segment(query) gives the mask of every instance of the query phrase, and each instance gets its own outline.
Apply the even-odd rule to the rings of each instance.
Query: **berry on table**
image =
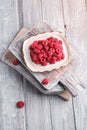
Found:
[[[47,83],[48,85],[48,81],[49,82],[47,78],[45,78],[42,80],[42,84],[46,85]]]
[[[19,63],[20,62],[16,59],[12,61],[13,65],[18,65]]]
[[[23,101],[18,101],[16,104],[18,108],[23,108],[25,104],[24,103]]]

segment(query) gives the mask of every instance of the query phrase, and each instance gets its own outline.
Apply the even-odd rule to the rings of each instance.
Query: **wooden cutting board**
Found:
[[[27,67],[24,61],[22,51],[22,46],[24,41],[32,36],[34,36],[38,34],[41,34],[46,32],[50,32],[54,31],[49,25],[43,22],[33,27],[24,35],[19,39],[12,44],[10,45],[9,49],[17,58],[29,72],[31,75],[32,73],[33,78],[35,78],[35,80],[41,84],[41,86],[48,90],[52,89],[53,88],[58,88],[57,92],[59,90],[60,92],[60,88],[59,85],[60,85],[66,88],[71,92],[73,96],[77,96],[83,89],[83,86],[81,82],[78,77],[79,76],[77,76],[72,72],[75,71],[80,63],[79,57],[76,54],[72,49],[72,59],[70,63],[66,66],[62,67],[61,68],[57,70],[58,69],[49,72],[37,73],[30,71]],[[43,79],[44,78],[48,78],[49,80],[49,84],[43,86],[41,83],[41,82]],[[61,82],[63,82],[63,84],[59,84],[59,80]]]
[[[26,73],[29,72],[25,69],[21,63],[17,66],[14,66],[12,63],[13,60],[17,58],[10,52],[8,48],[7,49],[3,55],[1,60],[5,63],[11,67],[16,70],[22,75],[30,82],[31,82],[31,84],[35,86],[38,90],[44,94],[55,94],[61,97],[62,99],[67,100],[71,99],[72,95],[70,94],[68,90],[64,89],[63,89],[61,86],[62,90],[60,94],[59,91],[57,93],[57,88],[54,88],[50,91],[44,91],[44,89],[40,87],[40,85],[36,82],[35,81],[29,74]],[[16,41],[18,39],[27,32],[28,32],[28,29],[24,28],[22,28],[18,34],[16,36],[13,41]]]
[[[35,78],[37,78],[37,74],[32,74],[36,77],[34,78],[31,74],[32,73],[29,73],[24,63],[21,51],[21,45],[23,45],[19,43],[21,43],[26,39],[33,35],[35,35],[39,33],[43,33],[49,31],[49,32],[54,30],[50,27],[50,26],[43,22],[34,27],[29,30],[28,30],[24,28],[22,29],[14,40],[13,44],[9,47],[5,53],[2,58],[3,61],[18,71],[27,79],[38,89],[43,93],[46,94],[57,94],[66,100],[70,99],[71,98],[71,94],[68,92],[70,91],[68,91],[63,88],[58,85],[60,84],[55,85],[51,90],[47,90],[43,89],[43,88],[40,83],[35,80]],[[67,79],[66,80],[67,75],[66,72],[64,75],[64,72],[68,71],[68,75],[69,75],[71,74],[72,73],[68,70],[66,69],[70,66],[72,66],[76,65],[77,61],[75,64],[75,62],[71,62],[69,66],[64,68],[59,69],[61,70],[55,70],[50,72],[52,73],[48,73],[38,74],[41,76],[46,76],[44,77],[48,76],[48,77],[50,76],[53,82],[53,79],[58,79],[60,77],[60,81],[61,80],[63,80],[63,82],[66,88],[68,88],[73,94],[75,97],[78,93],[79,92],[83,90],[83,88],[79,85],[78,85],[74,78],[73,82],[74,82],[75,81],[75,82],[76,83],[72,83],[72,81],[72,79],[69,79],[69,78],[69,76],[68,76],[69,81],[68,79],[68,83],[67,81],[66,83]],[[12,64],[12,60],[16,58],[17,57],[20,61],[21,63],[17,66],[16,67]],[[55,78],[52,78],[51,75],[55,75]],[[79,81],[77,78],[76,80]],[[61,73],[62,71],[63,75]],[[60,75],[61,75],[62,75],[61,78]],[[77,87],[76,87],[77,85],[79,86]],[[51,83],[50,86],[52,83],[51,81]],[[10,48],[10,52],[9,50]],[[71,86],[71,82],[72,84]],[[16,52],[18,53],[15,53]],[[70,81],[70,83],[69,82]]]

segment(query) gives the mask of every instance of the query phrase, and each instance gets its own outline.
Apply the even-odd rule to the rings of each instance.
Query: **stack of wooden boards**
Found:
[[[52,72],[36,73],[32,72],[28,70],[24,62],[22,52],[22,45],[24,41],[32,36],[42,33],[55,31],[47,24],[48,23],[42,22],[37,25],[33,27],[29,30],[25,28],[22,28],[15,38],[12,43],[8,48],[2,57],[2,60],[7,64],[16,70],[28,80],[40,91],[44,94],[56,94],[62,98],[66,100],[68,100],[73,96],[75,96],[79,94],[84,88],[84,83],[82,81],[80,76],[73,73],[79,65],[80,64],[80,60],[77,54],[72,50],[72,57],[73,57],[71,62],[65,67],[59,68],[61,69],[50,71]],[[48,88],[52,87],[50,88],[52,89],[45,89],[40,82],[40,77],[45,77],[43,76],[50,77],[50,81]],[[17,66],[14,66],[12,63],[12,62],[14,59],[18,59],[20,62],[21,63]]]

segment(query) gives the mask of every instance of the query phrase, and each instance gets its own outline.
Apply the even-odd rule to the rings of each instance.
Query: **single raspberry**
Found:
[[[18,65],[19,63],[20,62],[16,59],[11,62],[15,65]]]
[[[40,61],[38,60],[34,62],[37,64],[40,64]]]
[[[48,63],[46,61],[41,63],[43,65],[41,66],[46,66]]]
[[[31,51],[30,54],[32,58],[35,54],[35,53]]]
[[[43,53],[43,57],[46,58],[47,58],[47,54],[45,53]]]
[[[55,49],[53,48],[51,48],[48,50],[54,53],[55,51]]]
[[[56,42],[53,46],[56,50],[59,46]]]
[[[49,38],[46,39],[50,41],[54,40],[54,38],[53,37],[49,37]]]
[[[34,48],[34,53],[38,54],[39,52],[40,54],[40,50],[36,48]]]
[[[38,53],[38,57],[40,60],[43,56],[44,55],[40,53],[39,55]]]
[[[45,78],[42,80],[42,84],[46,85],[47,83],[48,85],[48,81],[49,82],[47,78]]]
[[[58,44],[62,44],[62,41],[60,40],[59,39]]]
[[[49,47],[50,46],[44,46],[45,51],[48,51]]]
[[[57,59],[54,55],[51,59],[50,63],[53,64],[57,61]]]
[[[43,49],[43,46],[39,44],[37,47],[39,50]]]
[[[34,62],[38,60],[37,56],[35,54],[32,58],[32,59]]]
[[[52,51],[48,51],[47,55],[50,57],[54,54],[53,53]]]
[[[46,59],[44,58],[42,58],[40,59],[41,63],[42,63],[46,62]]]
[[[38,44],[42,44],[43,40],[38,40]]]
[[[30,44],[29,49],[33,49],[33,46],[31,45]]]
[[[16,104],[17,107],[19,108],[23,108],[25,104],[24,103],[23,101],[18,101]]]

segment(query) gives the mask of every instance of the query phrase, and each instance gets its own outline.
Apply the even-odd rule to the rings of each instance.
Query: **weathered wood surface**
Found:
[[[87,94],[87,90],[86,90],[81,94],[77,97],[72,100],[65,102],[56,96],[47,96],[43,95],[36,90],[31,84],[22,77],[15,71],[0,61],[0,130],[36,130],[59,130],[57,129],[64,130],[86,130],[87,128]],[[65,32],[66,35],[72,45],[76,49],[77,53],[79,48],[81,52],[80,54],[79,54],[81,58],[85,59],[80,67],[80,69],[85,71],[84,75],[85,75],[85,79],[87,82],[87,71],[84,70],[86,70],[87,66],[87,51],[86,53],[87,47],[87,1],[85,0],[49,0],[46,1],[42,0],[6,0],[2,1],[0,0],[0,56],[1,56],[15,35],[22,26],[29,28],[34,24],[36,24],[42,20],[46,20],[48,23],[52,25],[59,31]],[[15,103],[19,100],[24,100],[27,106],[23,108],[24,109],[19,110],[16,108]],[[27,87],[30,86],[32,87]]]

